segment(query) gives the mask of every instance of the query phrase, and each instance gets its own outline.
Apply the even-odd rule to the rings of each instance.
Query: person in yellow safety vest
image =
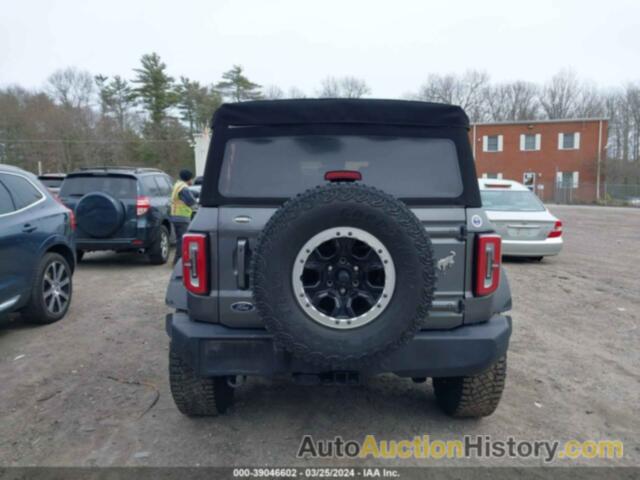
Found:
[[[188,188],[192,183],[193,173],[186,169],[182,169],[179,174],[180,180],[177,181],[172,189],[170,218],[173,225],[176,237],[176,250],[174,260],[174,266],[181,257],[182,251],[182,237],[187,230],[192,217],[194,204],[195,206],[197,202],[192,193]]]

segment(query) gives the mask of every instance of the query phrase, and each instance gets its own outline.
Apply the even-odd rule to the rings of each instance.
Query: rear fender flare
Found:
[[[496,291],[493,296],[492,303],[492,313],[500,313],[508,311],[512,309],[512,301],[511,292],[507,275],[505,270],[501,265],[500,270],[500,283]]]
[[[179,259],[174,267],[166,293],[165,300],[166,305],[177,310],[188,310],[188,306],[187,291],[182,281],[182,259]]]

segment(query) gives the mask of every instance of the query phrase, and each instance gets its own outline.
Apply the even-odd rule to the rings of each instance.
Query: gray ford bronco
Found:
[[[431,376],[436,399],[446,413],[458,417],[489,416],[498,405],[505,382],[507,348],[511,332],[511,294],[501,263],[501,244],[482,208],[468,132],[469,120],[460,107],[414,101],[307,99],[224,104],[213,116],[213,132],[200,199],[201,206],[183,240],[182,262],[176,265],[167,291],[167,304],[175,311],[166,317],[166,329],[170,339],[169,367],[171,392],[178,409],[186,415],[215,415],[226,411],[233,401],[234,390],[246,376],[288,375],[301,384],[355,384],[369,376],[389,372],[421,382]]]

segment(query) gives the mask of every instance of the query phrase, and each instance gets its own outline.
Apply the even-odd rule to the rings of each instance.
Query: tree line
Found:
[[[303,98],[308,96],[326,98],[358,98],[372,95],[372,90],[365,80],[349,76],[341,77],[329,76],[323,79],[316,90],[308,93],[296,87],[286,90],[276,85],[263,86],[249,79],[241,66],[235,65],[216,82],[205,84],[184,76],[175,78],[169,74],[167,66],[155,52],[143,56],[130,77],[96,75],[72,67],[59,70],[50,75],[44,87],[34,91],[15,86],[0,89],[0,162],[15,164],[36,172],[40,161],[45,171],[70,171],[80,166],[129,164],[158,167],[172,173],[193,162],[192,138],[209,124],[213,112],[224,102],[237,102],[259,99]],[[522,80],[500,83],[492,82],[485,72],[471,70],[461,74],[433,74],[414,92],[406,93],[405,98],[457,104],[463,107],[473,122],[605,117],[609,118],[608,173],[640,183],[640,83],[631,83],[621,87],[604,89],[582,81],[571,71],[561,71],[542,85]]]

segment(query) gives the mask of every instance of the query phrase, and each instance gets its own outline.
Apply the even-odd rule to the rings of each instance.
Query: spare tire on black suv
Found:
[[[424,228],[414,214],[401,202],[380,190],[365,185],[342,183],[313,188],[285,203],[272,217],[259,237],[251,270],[255,305],[266,326],[274,335],[276,342],[295,355],[317,365],[336,368],[355,368],[367,365],[392,351],[412,338],[427,314],[433,298],[435,277],[431,242]]]
[[[102,238],[109,237],[119,229],[124,221],[125,213],[124,204],[107,193],[99,192],[93,192],[83,196],[76,206],[75,212],[78,226],[93,237],[98,238]]]

